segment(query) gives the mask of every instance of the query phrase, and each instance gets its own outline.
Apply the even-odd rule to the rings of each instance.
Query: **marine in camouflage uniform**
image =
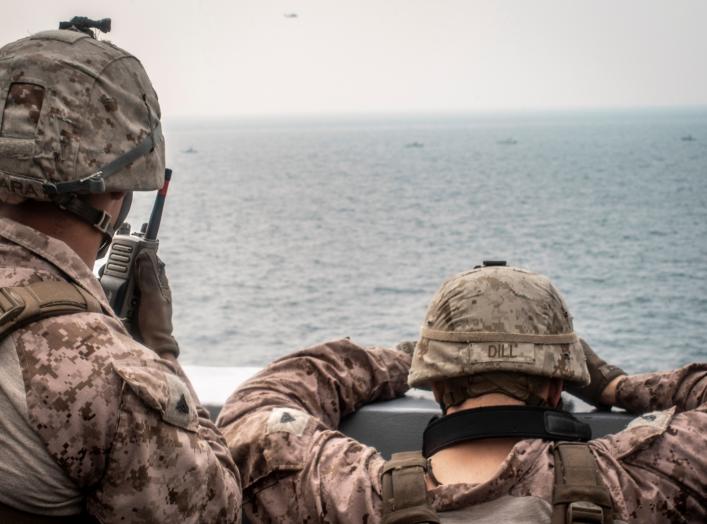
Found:
[[[28,519],[32,522],[93,520],[101,522],[155,523],[160,522],[239,522],[241,497],[239,476],[224,440],[199,402],[176,359],[179,349],[171,333],[171,297],[163,266],[153,253],[138,257],[139,329],[144,345],[136,341],[114,314],[91,267],[96,254],[82,257],[75,247],[87,243],[75,234],[85,228],[95,245],[109,240],[117,220],[95,204],[92,194],[126,203],[131,190],[160,189],[164,178],[164,141],[159,125],[160,109],[152,86],[138,59],[120,49],[76,29],[40,33],[0,48],[0,215],[0,288],[50,282],[71,283],[96,310],[42,319],[8,332],[0,346],[0,520]],[[47,224],[42,212],[59,218],[57,224]],[[29,226],[35,222],[53,234]],[[6,315],[0,323],[13,321]]]
[[[409,386],[467,379],[480,368],[486,373],[520,368],[529,373],[539,370],[548,377],[575,377],[573,392],[599,405],[596,386],[603,390],[609,381],[616,384],[615,405],[639,416],[624,431],[588,442],[601,479],[609,492],[616,522],[703,522],[707,519],[705,435],[707,431],[707,364],[695,364],[672,371],[629,376],[600,360],[582,340],[554,346],[532,343],[514,351],[518,359],[489,358],[489,345],[484,340],[513,330],[518,335],[568,337],[572,324],[564,303],[546,278],[511,268],[484,268],[459,275],[443,285],[430,306],[420,340],[411,358],[400,350],[363,348],[347,340],[335,341],[292,354],[273,363],[243,385],[229,398],[218,420],[242,475],[245,513],[252,522],[381,523],[383,510],[381,477],[386,460],[375,450],[336,431],[341,419],[366,403],[402,396]],[[428,499],[443,522],[550,522],[554,475],[553,443],[542,439],[520,439],[490,478],[482,482],[440,484],[429,470],[426,480]]]

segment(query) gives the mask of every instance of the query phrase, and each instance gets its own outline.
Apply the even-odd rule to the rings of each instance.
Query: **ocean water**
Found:
[[[565,296],[575,320],[575,328],[602,355],[632,372],[664,369],[707,358],[707,109],[683,110],[279,120],[167,121],[168,162],[175,172],[162,225],[160,253],[165,262],[173,290],[175,331],[185,363],[208,365],[262,365],[289,352],[328,339],[348,336],[364,344],[386,345],[416,337],[429,299],[443,280],[486,259],[500,259],[548,275]],[[130,219],[136,225],[148,216],[153,195],[143,194],[137,198]],[[498,143],[512,137],[516,144]]]

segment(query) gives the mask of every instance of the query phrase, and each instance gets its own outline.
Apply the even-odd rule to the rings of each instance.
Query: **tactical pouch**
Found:
[[[99,313],[103,311],[97,300],[79,286],[68,282],[52,281],[43,281],[23,286],[0,288],[0,342],[15,330],[48,317],[77,313],[88,312]]]
[[[419,452],[404,452],[393,454],[391,458],[384,466],[381,478],[383,505],[383,524],[411,524],[440,523],[439,517],[428,501],[425,479],[427,465],[426,461]]]
[[[612,501],[608,490],[601,479],[596,461],[587,444],[575,442],[559,442],[554,447],[553,451],[555,463],[555,481],[553,495],[553,505],[552,524],[590,523],[609,524],[613,521]]]

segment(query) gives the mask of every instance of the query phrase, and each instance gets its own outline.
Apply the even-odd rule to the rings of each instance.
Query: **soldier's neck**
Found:
[[[519,438],[494,438],[459,443],[438,452],[431,457],[432,472],[435,480],[442,484],[464,483],[477,484],[485,482],[493,477],[516,443],[522,439]],[[524,405],[522,401],[513,398],[499,393],[493,393],[469,399],[457,406],[448,409],[447,415],[464,410],[485,407],[507,405]],[[428,482],[428,486],[434,486],[434,482],[431,477]]]
[[[453,484],[458,483],[481,484],[491,479],[497,472],[504,461],[520,438],[495,438],[461,443],[449,448],[440,451],[431,457],[432,475],[434,479],[430,478],[428,482],[428,487],[433,487],[436,481],[441,484]]]
[[[20,223],[61,241],[68,245],[86,264],[91,270],[94,266],[98,249],[102,240],[102,235],[95,228],[48,202],[29,201],[16,205],[0,205],[0,215]]]

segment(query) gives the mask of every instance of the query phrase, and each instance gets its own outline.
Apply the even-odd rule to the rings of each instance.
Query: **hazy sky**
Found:
[[[142,60],[160,95],[164,114],[175,116],[224,116],[248,114],[439,111],[693,105],[707,105],[707,0],[346,0],[124,0],[2,0],[5,6],[0,24],[0,39],[5,42],[51,27],[75,14],[113,18],[114,29],[109,38]],[[285,18],[285,13],[298,13],[298,18]]]

